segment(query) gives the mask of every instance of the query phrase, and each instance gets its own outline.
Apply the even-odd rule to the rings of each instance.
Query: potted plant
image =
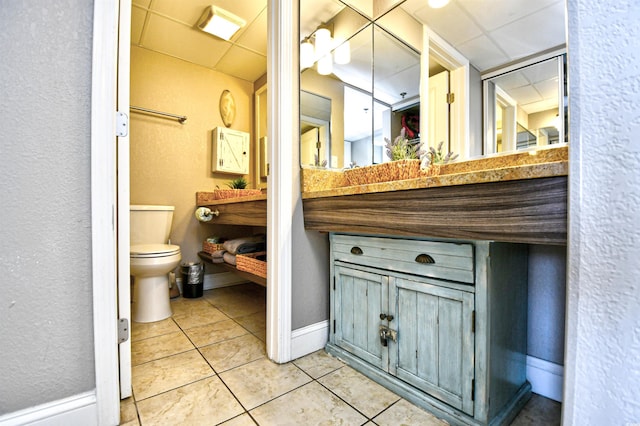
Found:
[[[392,141],[385,137],[385,151],[387,156],[391,161],[364,167],[357,167],[345,170],[345,177],[350,185],[358,185],[416,178],[420,176],[420,158],[423,153],[420,149],[420,143],[410,141],[406,136],[404,127],[400,134]]]
[[[228,189],[220,189],[218,188],[214,190],[214,199],[223,199],[248,196],[259,195],[261,194],[261,190],[257,189],[247,189],[246,187],[248,183],[245,178],[241,176],[227,183]]]
[[[436,148],[430,147],[426,154],[423,157],[422,161],[421,174],[424,176],[434,176],[440,174],[440,166],[456,159],[459,155],[449,151],[445,153],[441,150],[445,141],[441,141]]]

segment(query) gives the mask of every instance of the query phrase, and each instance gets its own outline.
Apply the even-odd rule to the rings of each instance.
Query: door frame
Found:
[[[118,424],[120,419],[120,406],[117,312],[117,273],[116,202],[117,196],[116,173],[116,104],[118,65],[119,0],[103,0],[94,2],[91,114],[91,200],[92,242],[92,278],[95,376],[96,388],[97,424]]]
[[[131,0],[103,0],[94,2],[94,9],[91,123],[92,284],[93,296],[94,354],[98,424],[119,424],[120,393],[119,384],[117,287],[119,258],[128,263],[128,253],[117,252],[116,226],[118,215],[124,214],[117,211],[116,140],[116,126],[118,66],[118,43],[130,44],[129,31],[119,40],[120,1],[131,9]],[[291,360],[291,242],[293,213],[294,173],[297,169],[290,146],[272,141],[297,141],[297,104],[290,101],[297,98],[298,82],[297,50],[296,45],[298,8],[295,0],[268,1],[268,29],[267,86],[270,112],[268,120],[269,158],[271,172],[268,178],[267,222],[271,231],[268,244],[267,341],[267,354],[274,362],[283,363]],[[128,164],[121,165],[120,174],[129,176]]]

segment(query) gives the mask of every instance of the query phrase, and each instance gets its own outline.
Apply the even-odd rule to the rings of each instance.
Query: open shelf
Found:
[[[213,263],[211,255],[203,251],[199,251],[198,256],[204,261],[213,264],[221,266],[230,271],[235,273],[239,276],[250,281],[265,287],[267,286],[266,278],[250,273],[245,271],[239,270],[233,265],[231,265],[225,262],[221,263]]]

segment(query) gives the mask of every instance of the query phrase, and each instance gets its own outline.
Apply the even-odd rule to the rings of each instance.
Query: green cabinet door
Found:
[[[389,284],[392,312],[394,319],[389,325],[398,331],[397,342],[391,342],[389,347],[391,372],[404,381],[428,393],[446,403],[473,416],[474,342],[473,321],[474,295],[471,293],[427,283],[392,277]]]
[[[387,372],[388,366],[388,350],[381,343],[379,332],[379,326],[384,323],[380,318],[380,314],[388,312],[388,277],[386,276],[337,265],[334,270],[335,278],[334,300],[335,338],[335,344],[373,365]]]

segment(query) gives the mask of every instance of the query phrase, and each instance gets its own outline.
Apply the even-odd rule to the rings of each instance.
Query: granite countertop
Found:
[[[302,173],[302,198],[307,199],[404,190],[495,182],[531,179],[568,175],[568,150],[567,145],[558,147],[539,149],[509,154],[499,155],[441,165],[439,174],[434,176],[353,186],[349,186],[342,171],[321,169],[303,168]]]

